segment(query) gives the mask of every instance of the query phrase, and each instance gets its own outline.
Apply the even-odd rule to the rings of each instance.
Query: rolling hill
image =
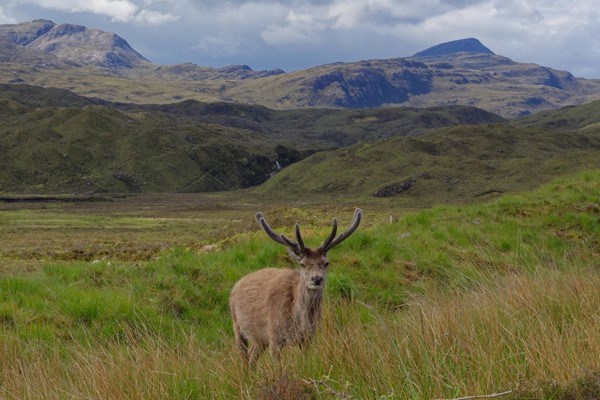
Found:
[[[355,198],[380,197],[411,207],[486,199],[503,193],[529,190],[557,176],[582,170],[600,168],[600,130],[598,125],[588,125],[583,130],[574,125],[567,125],[555,130],[539,129],[532,120],[517,122],[518,127],[507,124],[495,124],[475,126],[456,126],[437,129],[417,137],[393,137],[370,143],[362,143],[328,152],[320,152],[286,168],[256,189],[257,193],[273,198],[287,199],[326,198],[330,200],[351,196]],[[591,106],[583,105],[568,111],[597,115],[600,110],[600,101]],[[558,120],[565,120],[560,116],[568,110],[550,111],[541,121],[542,125],[556,112]]]
[[[392,108],[365,110],[304,110],[276,111],[261,107],[219,102],[207,104],[193,101],[162,105],[139,105],[109,102],[83,97],[62,89],[47,89],[22,85],[0,85],[0,191],[18,193],[85,193],[108,192],[129,193],[162,191],[171,192],[189,192],[239,189],[260,184],[269,178],[278,168],[298,161],[316,151],[394,136],[416,135],[446,125],[495,123],[504,120],[493,114],[471,107],[454,107],[426,109]]]
[[[410,205],[483,199],[501,193],[529,189],[555,176],[583,169],[599,167],[600,135],[600,102],[550,111],[509,121],[477,108],[456,106],[425,109],[394,107],[355,110],[327,109],[274,110],[263,107],[220,102],[202,103],[190,100],[172,104],[146,105],[115,103],[80,96],[62,89],[48,89],[23,85],[0,85],[0,193],[84,193],[190,192],[240,189],[263,183],[254,190],[257,194],[279,199],[354,197],[364,199],[378,197]]]

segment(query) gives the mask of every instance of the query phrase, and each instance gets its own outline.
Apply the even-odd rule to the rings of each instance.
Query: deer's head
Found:
[[[298,224],[295,225],[295,229],[296,241],[291,240],[284,235],[275,233],[267,223],[262,213],[257,213],[256,218],[259,224],[268,236],[276,242],[286,246],[290,257],[299,263],[301,267],[301,274],[302,280],[308,289],[313,290],[322,290],[325,282],[326,274],[329,263],[327,259],[327,252],[340,243],[351,235],[356,230],[360,223],[362,215],[362,210],[357,208],[350,226],[342,233],[336,237],[337,231],[337,221],[335,217],[332,222],[332,230],[327,239],[324,240],[318,248],[312,248],[306,247],[302,238]]]

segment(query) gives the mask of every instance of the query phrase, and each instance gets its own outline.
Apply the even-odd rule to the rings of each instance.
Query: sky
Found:
[[[280,1],[260,0],[0,0],[0,24],[14,24],[42,18],[59,23],[70,23],[116,33],[149,60],[161,64],[192,63],[203,66],[220,67],[235,64],[245,64],[256,70],[280,68],[288,72],[339,61],[346,62],[371,59],[406,57],[437,44],[458,39],[475,37],[494,52],[520,62],[530,62],[570,72],[579,77],[600,79],[600,7],[597,0],[286,0]]]

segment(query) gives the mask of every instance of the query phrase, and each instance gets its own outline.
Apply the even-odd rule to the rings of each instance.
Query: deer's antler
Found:
[[[319,248],[320,252],[327,253],[331,249],[343,241],[347,238],[356,230],[360,223],[362,216],[363,211],[359,207],[355,211],[353,219],[349,227],[342,233],[339,236],[335,237],[337,230],[337,222],[336,218],[333,219],[332,224],[332,230],[328,238],[323,242]]]
[[[292,241],[282,234],[278,234],[272,230],[272,229],[267,223],[262,213],[258,212],[255,216],[259,224],[268,236],[276,242],[284,245],[291,249],[294,253],[298,255],[302,255],[305,250],[305,246],[300,233],[300,229],[298,224],[295,225],[295,230],[296,238],[297,242]]]

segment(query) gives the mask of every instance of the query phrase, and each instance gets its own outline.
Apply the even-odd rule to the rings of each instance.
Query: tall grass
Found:
[[[600,171],[591,171],[569,179],[558,180],[537,191],[477,206],[433,208],[403,215],[397,222],[362,228],[330,254],[331,263],[322,324],[312,346],[305,352],[288,347],[279,366],[267,355],[259,360],[256,370],[247,371],[234,348],[227,306],[228,293],[234,282],[250,271],[273,265],[293,267],[282,248],[258,232],[232,237],[221,252],[205,253],[175,246],[153,260],[135,263],[124,261],[76,262],[52,261],[33,271],[0,276],[0,399],[59,399],[100,398],[104,399],[305,398],[448,398],[512,390],[513,398],[594,399],[600,395],[600,225],[598,220]],[[308,240],[326,235],[327,227],[306,226]],[[306,217],[311,211],[293,210]]]
[[[432,398],[491,393],[503,390],[531,390],[531,382],[565,385],[575,381],[584,371],[600,370],[600,276],[594,271],[563,272],[546,271],[528,276],[509,276],[496,279],[466,291],[440,292],[435,290],[411,299],[401,313],[384,313],[355,301],[328,302],[320,331],[313,345],[305,355],[294,349],[286,349],[281,370],[267,357],[261,359],[255,372],[246,372],[228,338],[221,335],[218,346],[207,344],[192,331],[182,333],[179,340],[167,340],[151,330],[127,330],[121,341],[107,343],[95,337],[89,337],[86,344],[80,342],[20,340],[3,329],[0,365],[1,391],[3,398],[128,398],[132,399],[187,398],[256,398],[273,392],[294,389],[294,395],[317,396],[317,391],[306,382],[313,378],[325,398],[331,394],[317,383],[325,383],[337,393],[358,398]]]

